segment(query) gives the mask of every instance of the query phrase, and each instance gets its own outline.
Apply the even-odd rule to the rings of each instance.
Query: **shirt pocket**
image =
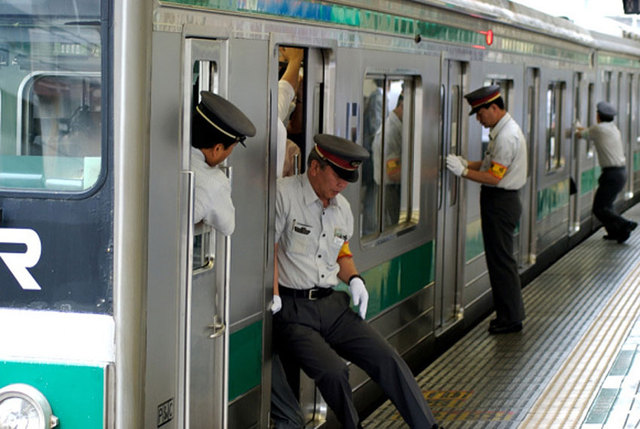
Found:
[[[347,236],[342,229],[336,228],[334,231],[333,237],[329,240],[328,246],[329,258],[330,261],[337,261],[340,251],[342,247],[346,241]]]
[[[288,251],[297,254],[313,254],[315,250],[315,235],[311,226],[305,224],[294,222],[288,238]]]

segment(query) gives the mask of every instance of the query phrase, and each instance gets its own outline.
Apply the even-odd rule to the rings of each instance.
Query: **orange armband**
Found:
[[[491,175],[499,179],[502,179],[506,173],[508,168],[507,167],[495,162],[492,162],[489,171]]]
[[[338,255],[338,259],[339,259],[343,257],[352,257],[352,254],[350,250],[348,241],[345,241],[342,246],[340,250]]]

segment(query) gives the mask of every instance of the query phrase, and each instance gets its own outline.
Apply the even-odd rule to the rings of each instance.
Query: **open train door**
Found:
[[[183,356],[180,367],[183,375],[184,396],[184,428],[204,427],[227,428],[228,390],[228,300],[230,239],[203,223],[193,225],[194,174],[190,167],[191,132],[191,115],[200,98],[200,91],[207,90],[226,97],[227,87],[228,41],[224,40],[207,40],[187,37],[184,41],[182,130],[181,143],[182,183],[181,220],[182,270],[181,277],[185,282],[181,295],[183,328],[179,334],[185,336],[181,342]],[[226,167],[227,175],[231,176],[231,169]]]

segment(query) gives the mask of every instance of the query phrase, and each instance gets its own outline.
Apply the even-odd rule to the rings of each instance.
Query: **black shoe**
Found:
[[[490,320],[489,325],[491,327],[496,326],[504,323],[498,320],[500,319],[495,318]]]
[[[603,238],[605,240],[617,240],[617,237],[614,236],[610,234],[606,235],[604,235]]]
[[[497,323],[493,325],[490,325],[489,330],[489,334],[501,334],[518,332],[522,330],[523,326],[521,322],[511,322],[509,323]]]
[[[638,224],[636,222],[632,221],[627,221],[627,222],[624,228],[620,233],[620,234],[616,236],[616,239],[618,243],[622,243],[628,239],[632,231],[635,230]]]
[[[618,243],[622,243],[626,241],[629,237],[630,236],[631,230],[625,230],[617,237],[617,241]]]

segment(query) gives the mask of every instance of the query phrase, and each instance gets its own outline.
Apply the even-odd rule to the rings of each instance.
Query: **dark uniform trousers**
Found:
[[[520,280],[516,261],[513,255],[513,235],[522,211],[518,190],[508,190],[492,187],[482,186],[480,198],[482,231],[487,265],[493,297],[493,301],[498,321],[502,323],[512,323],[523,322],[525,315]]]
[[[410,427],[416,429],[430,428],[435,424],[435,420],[410,369],[399,354],[372,328],[349,307],[350,297],[346,292],[336,291],[328,296],[315,300],[281,294],[282,310],[274,315],[274,336],[276,348],[284,362],[290,360],[301,368],[308,376],[314,380],[324,399],[346,429],[360,428],[359,417],[353,401],[347,366],[343,358],[362,368],[386,393]]]
[[[625,167],[604,167],[599,178],[599,185],[594,197],[592,209],[593,213],[604,226],[609,234],[615,237],[626,229],[629,222],[624,218],[616,213],[613,206],[615,200],[620,191],[622,191],[626,182],[626,171]]]

